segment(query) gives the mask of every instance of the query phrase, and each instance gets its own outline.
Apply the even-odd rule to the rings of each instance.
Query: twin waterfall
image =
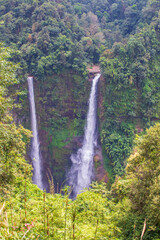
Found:
[[[97,119],[96,115],[97,105],[96,96],[97,84],[101,74],[97,74],[95,78],[93,79],[91,91],[89,101],[89,107],[87,115],[87,119],[85,129],[85,133],[82,147],[78,150],[77,154],[72,154],[71,157],[72,165],[68,175],[69,181],[69,185],[72,187],[73,191],[73,197],[76,197],[77,194],[81,192],[84,188],[88,188],[93,178],[93,166],[94,148],[97,144],[96,120]]]
[[[37,127],[36,113],[34,96],[33,81],[33,77],[28,77],[27,79],[28,83],[29,95],[30,108],[31,118],[31,124],[32,132],[33,136],[31,144],[31,157],[33,165],[34,170],[33,173],[33,183],[37,185],[40,189],[43,189],[42,177],[41,172],[41,160],[39,147],[39,143]]]
[[[94,149],[97,144],[97,139],[96,122],[97,116],[96,118],[97,104],[96,98],[97,88],[97,84],[101,74],[97,74],[95,78],[94,78],[92,82],[92,86],[89,101],[89,107],[87,115],[87,120],[86,122],[84,138],[82,148],[78,149],[77,154],[72,154],[71,157],[72,165],[70,170],[68,174],[69,184],[73,190],[72,194],[73,198],[85,188],[88,188],[93,178],[93,167]],[[41,170],[41,160],[39,146],[39,142],[37,128],[36,113],[34,96],[33,81],[33,77],[28,77],[27,79],[28,83],[29,95],[30,106],[31,118],[31,122],[32,132],[33,136],[31,144],[31,157],[33,164],[34,171],[33,172],[33,182],[41,189],[45,188],[43,186]]]

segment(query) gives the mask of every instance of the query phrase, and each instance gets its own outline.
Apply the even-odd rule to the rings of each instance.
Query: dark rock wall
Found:
[[[71,166],[70,157],[71,153],[77,151],[81,144],[83,138],[84,126],[87,112],[89,95],[91,84],[88,80],[74,72],[65,71],[58,75],[54,75],[46,78],[45,80],[41,81],[34,79],[34,90],[36,106],[37,120],[40,144],[41,153],[43,161],[43,180],[46,186],[47,191],[49,191],[48,178],[52,174],[56,192],[60,190],[61,186],[66,183],[66,170]],[[28,95],[26,94],[23,98],[19,100],[22,104],[22,109],[17,111],[18,118],[23,125],[28,128],[31,129]],[[30,153],[30,146],[28,146],[27,160],[31,162],[29,155]],[[28,91],[27,84],[25,83],[22,85],[26,92]]]

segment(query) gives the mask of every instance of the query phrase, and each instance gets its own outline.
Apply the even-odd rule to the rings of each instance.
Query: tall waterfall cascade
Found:
[[[96,101],[97,93],[97,84],[101,74],[97,74],[93,80],[90,95],[89,102],[89,106],[87,115],[87,119],[85,129],[84,138],[82,146],[83,147],[79,149],[76,154],[72,154],[71,157],[72,165],[70,170],[68,174],[69,184],[72,187],[73,191],[73,197],[74,197],[81,192],[84,188],[88,188],[91,183],[93,179],[93,168],[94,148],[96,147],[97,143],[96,118],[97,119],[96,113],[97,111],[97,99]]]
[[[36,112],[34,96],[33,78],[34,77],[28,77],[27,79],[28,83],[29,95],[30,108],[31,120],[31,125],[33,137],[31,141],[31,157],[33,165],[33,183],[37,185],[40,189],[43,189],[42,177],[41,170],[41,159],[39,145],[39,141],[37,127]]]

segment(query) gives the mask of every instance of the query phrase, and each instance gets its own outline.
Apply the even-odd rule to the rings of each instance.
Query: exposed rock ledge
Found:
[[[89,74],[93,74],[100,73],[100,67],[97,65],[93,65],[92,67],[88,67],[87,69],[89,72]]]
[[[93,65],[92,67],[90,66],[89,65],[87,69],[89,73],[89,81],[92,81],[96,74],[99,73],[100,73],[100,67],[97,65]]]

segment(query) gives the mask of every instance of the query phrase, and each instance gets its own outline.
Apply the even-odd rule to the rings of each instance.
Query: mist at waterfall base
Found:
[[[87,119],[85,129],[84,138],[82,146],[83,147],[79,149],[76,154],[72,154],[71,156],[71,160],[72,164],[70,171],[68,173],[68,183],[70,187],[71,185],[72,191],[72,197],[74,198],[85,188],[89,188],[90,185],[93,179],[93,168],[94,148],[96,147],[97,143],[96,121],[97,117],[96,118],[97,108],[97,87],[98,81],[100,77],[100,74],[97,74],[93,80],[90,95],[89,102],[89,106],[87,115]]]
[[[29,95],[30,108],[31,122],[31,128],[33,136],[31,140],[31,157],[33,165],[33,183],[37,185],[40,189],[43,189],[42,177],[41,170],[41,158],[40,154],[39,143],[37,127],[36,112],[34,96],[33,78],[34,77],[28,77],[27,79],[28,83]]]

